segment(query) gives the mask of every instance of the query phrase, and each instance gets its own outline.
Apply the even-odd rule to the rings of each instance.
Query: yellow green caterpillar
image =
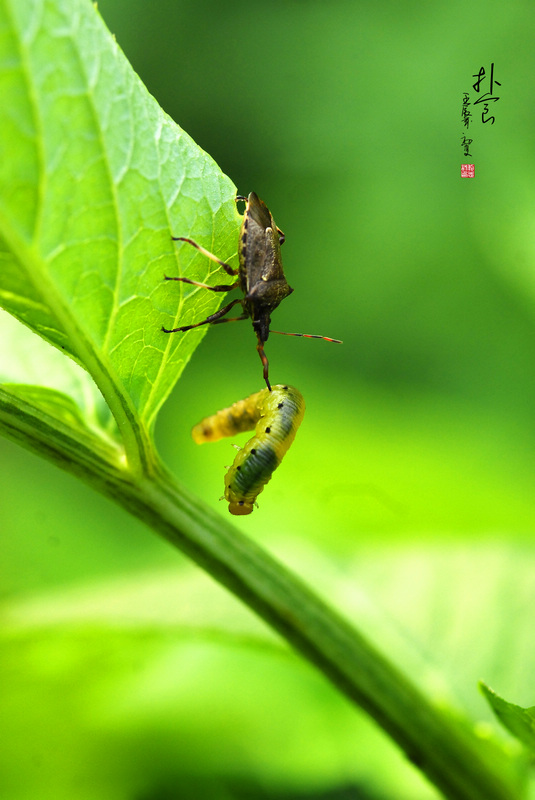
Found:
[[[225,491],[224,496],[229,503],[229,512],[235,515],[246,515],[252,512],[258,496],[262,491],[293,441],[304,416],[305,408],[304,398],[296,388],[285,385],[274,385],[271,391],[264,389],[203,420],[192,429],[192,437],[196,443],[212,442],[245,431],[255,429],[255,434],[239,452],[225,477]]]

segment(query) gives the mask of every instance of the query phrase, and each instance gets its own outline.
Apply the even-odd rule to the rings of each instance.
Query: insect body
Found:
[[[216,324],[250,318],[257,337],[257,350],[263,365],[263,375],[267,388],[271,391],[269,379],[269,363],[263,347],[270,334],[271,313],[294,290],[287,284],[282,265],[280,247],[285,237],[275,223],[271,212],[255,193],[251,192],[247,198],[239,196],[235,199],[247,201],[240,232],[238,249],[239,269],[234,269],[191,239],[183,237],[172,237],[177,241],[184,241],[195,247],[206,256],[220,265],[231,276],[239,276],[235,283],[212,286],[185,278],[164,276],[166,280],[175,280],[202,287],[215,292],[225,292],[239,287],[243,294],[242,298],[235,299],[201,322],[172,329],[161,328],[164,333],[182,332],[207,324]],[[239,317],[227,318],[226,314],[237,304],[242,305],[242,313]],[[287,334],[312,338],[328,338],[307,334]],[[334,342],[339,340],[327,339]]]
[[[305,402],[299,391],[291,386],[276,385],[270,390],[264,389],[205,419],[193,428],[192,435],[197,443],[213,441],[255,428],[255,434],[238,453],[225,478],[225,497],[229,503],[229,512],[235,515],[246,515],[252,512],[257,497],[262,491],[293,441],[304,416]]]

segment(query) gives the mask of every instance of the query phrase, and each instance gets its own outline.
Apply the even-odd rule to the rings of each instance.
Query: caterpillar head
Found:
[[[234,501],[229,502],[229,512],[234,515],[247,515],[253,512],[254,503],[250,503],[244,500]]]

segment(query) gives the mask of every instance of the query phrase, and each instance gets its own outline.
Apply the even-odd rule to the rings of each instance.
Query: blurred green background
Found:
[[[433,696],[471,715],[485,734],[495,727],[475,684],[482,677],[505,697],[524,706],[534,705],[533,663],[535,424],[534,344],[535,340],[535,119],[533,97],[535,15],[529,2],[387,3],[291,0],[263,3],[208,0],[99,0],[99,11],[141,78],[166,111],[212,156],[244,195],[254,189],[269,206],[286,237],[283,254],[287,279],[296,291],[274,314],[273,327],[343,338],[344,346],[272,336],[267,345],[272,382],[291,382],[304,393],[308,410],[296,442],[251,517],[235,522],[311,581]],[[139,523],[54,468],[2,440],[1,545],[3,607],[8,640],[0,683],[5,732],[0,764],[0,796],[8,798],[126,798],[134,800],[288,798],[437,798],[436,794],[383,736],[232,599]],[[261,388],[261,369],[249,323],[211,329],[160,416],[156,435],[163,457],[180,479],[221,513],[223,466],[233,459],[228,442],[197,449],[188,431],[201,417]],[[488,73],[493,62],[501,100],[491,106],[495,125],[482,125],[476,107],[470,132],[472,159],[462,156],[462,97],[482,65]],[[475,163],[475,180],[460,179],[460,164]]]

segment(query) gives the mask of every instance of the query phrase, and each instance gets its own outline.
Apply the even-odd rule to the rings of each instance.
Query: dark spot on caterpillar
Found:
[[[288,390],[288,386],[284,386],[283,389],[283,391],[287,391]]]
[[[282,402],[277,405],[278,410],[279,409],[282,409],[284,407],[284,403]]]
[[[250,450],[251,455],[255,455],[257,451],[254,447],[253,449]]]
[[[270,427],[266,427],[268,428],[265,428],[265,433],[268,434],[271,432],[271,428]]]
[[[241,470],[241,466],[239,464],[236,468],[237,470]]]

